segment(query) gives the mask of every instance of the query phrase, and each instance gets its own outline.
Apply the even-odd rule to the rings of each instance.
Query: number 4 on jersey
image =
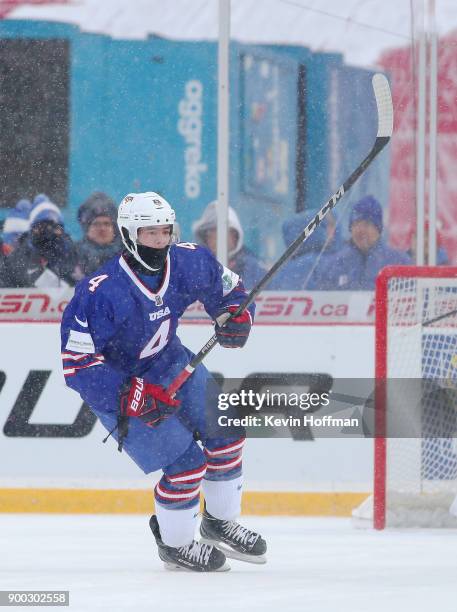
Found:
[[[168,336],[170,325],[170,318],[161,323],[159,328],[151,339],[143,349],[140,355],[140,359],[152,356],[159,352],[168,342]]]
[[[107,278],[108,278],[108,275],[104,274],[105,275],[100,275],[93,278],[89,280],[89,291],[91,292],[95,292],[95,291],[100,284]]]

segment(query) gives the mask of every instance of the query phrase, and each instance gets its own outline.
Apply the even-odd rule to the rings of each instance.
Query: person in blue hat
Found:
[[[408,265],[412,263],[411,258],[405,253],[388,246],[382,237],[383,229],[383,217],[382,208],[378,200],[370,195],[366,195],[353,206],[349,219],[350,239],[335,255],[328,259],[319,279],[319,288],[329,290],[374,290],[376,278],[381,269],[389,265]]]
[[[5,219],[2,231],[3,242],[6,253],[9,254],[14,250],[21,235],[28,231],[30,227],[29,215],[33,204],[28,199],[21,199],[16,204],[8,213]]]
[[[46,288],[71,286],[75,285],[74,274],[77,259],[75,246],[69,235],[65,233],[63,219],[60,209],[48,199],[42,199],[46,196],[41,195],[35,198],[29,217],[31,229],[19,238],[16,248],[7,259],[7,266],[11,287],[31,287]]]

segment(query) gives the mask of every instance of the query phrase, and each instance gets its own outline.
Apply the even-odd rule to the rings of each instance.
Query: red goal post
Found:
[[[445,526],[457,524],[457,520],[450,516],[448,510],[457,492],[456,407],[448,405],[449,394],[457,385],[457,267],[391,266],[383,269],[377,278],[376,289],[375,374],[376,381],[375,400],[376,411],[375,426],[373,525],[377,530],[387,526]],[[411,431],[421,431],[420,437],[395,437],[393,428],[398,427],[397,418],[393,409],[401,413],[400,420],[411,424]],[[435,393],[425,396],[418,390],[423,389],[424,382],[434,384]],[[402,397],[402,389],[414,390]],[[410,428],[399,427],[402,434]]]

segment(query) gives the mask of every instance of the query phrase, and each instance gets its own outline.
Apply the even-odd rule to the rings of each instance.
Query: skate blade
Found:
[[[222,566],[216,570],[209,572],[198,572],[182,566],[172,563],[168,562],[164,562],[164,567],[167,571],[171,571],[195,573],[199,573],[204,574],[209,573],[230,571],[231,567],[226,563]]]
[[[199,540],[205,544],[209,544],[214,546],[224,553],[226,557],[233,559],[238,560],[249,563],[256,564],[266,564],[267,560],[266,555],[251,555],[244,553],[239,552],[232,549],[223,543],[218,541],[212,540],[203,537]]]

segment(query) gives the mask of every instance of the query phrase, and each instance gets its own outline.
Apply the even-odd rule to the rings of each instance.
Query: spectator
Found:
[[[321,225],[313,233],[298,249],[293,256],[278,272],[269,285],[267,289],[276,290],[301,290],[306,289],[311,290],[318,289],[319,273],[327,261],[340,247],[340,241],[333,215],[329,213]],[[283,224],[283,238],[287,248],[303,231],[310,220],[309,216],[299,213],[286,220]]]
[[[407,254],[389,247],[382,239],[383,224],[382,209],[378,201],[372,196],[365,196],[353,206],[350,217],[349,224],[351,235],[350,241],[328,260],[320,276],[319,284],[321,289],[336,290],[374,290],[376,278],[381,269],[388,265],[406,265],[411,263],[411,259]]]
[[[266,270],[255,255],[243,244],[244,234],[238,217],[233,207],[228,207],[228,220],[229,230],[227,238],[228,250],[228,267],[241,277],[246,288],[252,288],[265,274]],[[217,248],[217,201],[213,201],[206,207],[201,218],[193,224],[192,228],[197,242],[208,247],[215,256]]]
[[[74,271],[76,263],[76,250],[72,240],[64,231],[62,215],[58,207],[48,200],[44,200],[34,205],[30,214],[30,230],[20,237],[16,248],[7,259],[7,265],[11,283],[13,287],[62,287],[74,285]]]
[[[117,207],[113,200],[103,192],[94,192],[80,207],[78,213],[78,219],[84,234],[83,239],[76,244],[78,256],[78,275],[82,278],[92,273],[111,258],[122,251],[122,244],[117,226]]]
[[[17,202],[16,206],[9,211],[5,219],[3,227],[3,237],[4,249],[7,254],[11,253],[17,245],[18,240],[22,234],[28,231],[30,227],[29,216],[32,206],[31,202],[26,199],[22,199]]]
[[[440,230],[440,223],[437,221],[436,240],[437,249],[436,256],[436,265],[441,266],[446,265],[450,265],[448,253],[442,245],[442,238]],[[410,248],[407,252],[414,264],[416,261],[416,228],[413,228],[410,233]],[[424,260],[427,264],[429,255],[429,222],[426,220],[424,231]]]

